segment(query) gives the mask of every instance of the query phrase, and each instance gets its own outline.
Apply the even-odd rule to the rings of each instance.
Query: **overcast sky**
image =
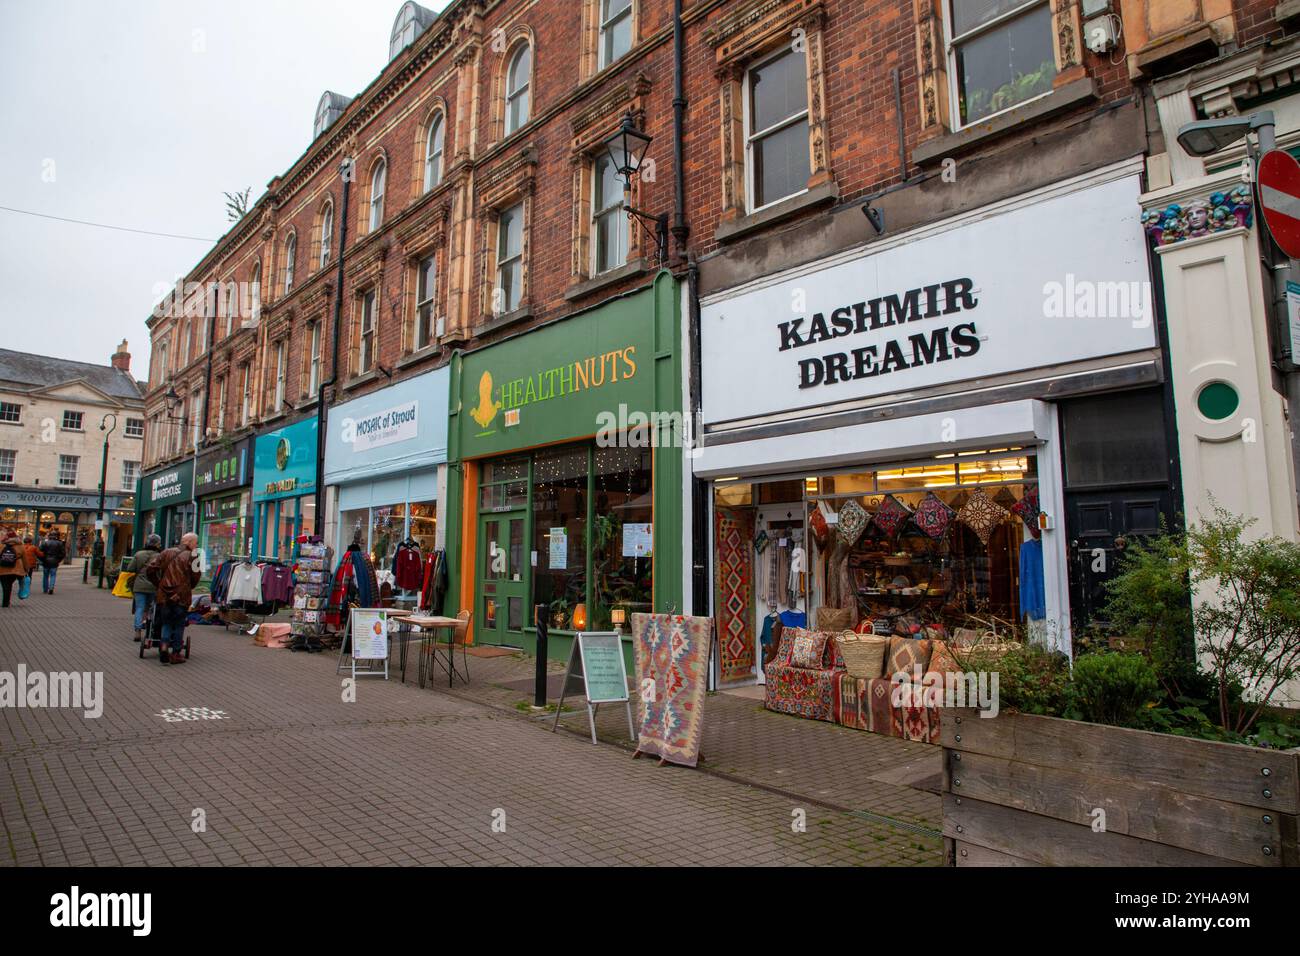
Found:
[[[251,203],[308,148],[318,98],[327,89],[351,96],[366,88],[387,62],[389,36],[400,0],[0,0],[0,206],[159,233],[206,238],[200,241],[137,234],[39,218],[0,209],[0,347],[106,364],[121,339],[128,339],[137,378],[147,369],[148,343],[144,322],[156,301],[155,286],[187,272],[228,228],[222,193],[252,186]],[[449,0],[424,0],[424,6],[441,11]]]

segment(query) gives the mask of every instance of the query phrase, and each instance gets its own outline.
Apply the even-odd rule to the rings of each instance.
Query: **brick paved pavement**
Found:
[[[902,864],[937,864],[940,842],[933,835],[832,808],[842,806],[928,820],[908,806],[858,805],[875,797],[856,786],[797,799],[724,776],[632,761],[617,747],[594,746],[573,734],[548,734],[541,722],[512,710],[521,693],[496,686],[491,678],[531,666],[514,658],[471,659],[478,699],[391,681],[362,681],[356,703],[343,703],[333,657],[257,648],[247,636],[193,627],[194,659],[170,669],[136,657],[125,603],[77,582],[0,611],[0,669],[103,671],[106,709],[98,721],[67,710],[0,709],[0,865],[340,864]],[[777,721],[748,735],[775,753],[790,740],[785,719],[753,713],[753,702],[712,698],[718,733],[734,718]],[[801,766],[787,756],[763,757],[756,743],[728,752],[723,735],[715,769],[760,774],[764,760]],[[897,770],[868,735],[816,727],[862,744],[851,750],[884,786]],[[206,707],[225,712],[225,719],[166,723],[159,715],[164,708]],[[791,832],[794,808],[807,810],[807,832]],[[190,827],[196,810],[203,811],[207,829],[197,834]],[[494,811],[504,812],[505,832],[493,832]],[[800,793],[800,780],[780,788]]]

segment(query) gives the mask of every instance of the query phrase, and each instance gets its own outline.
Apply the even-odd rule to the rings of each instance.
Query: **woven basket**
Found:
[[[882,676],[889,645],[889,638],[846,632],[836,636],[837,644],[848,674],[855,678],[868,679]]]

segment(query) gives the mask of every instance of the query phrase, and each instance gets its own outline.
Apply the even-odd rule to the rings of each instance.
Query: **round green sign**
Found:
[[[1207,384],[1199,392],[1196,400],[1197,408],[1204,417],[1212,421],[1220,421],[1232,416],[1239,406],[1239,395],[1233,386],[1225,382],[1218,381]]]

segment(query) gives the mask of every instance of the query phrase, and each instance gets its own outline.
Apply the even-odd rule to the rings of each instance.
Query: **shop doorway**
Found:
[[[1170,470],[1168,430],[1160,388],[1075,399],[1061,403],[1071,617],[1071,625],[1076,636],[1091,625],[1105,626],[1106,585],[1115,575],[1128,545],[1139,538],[1160,533],[1163,524],[1171,530],[1178,527],[1176,494],[1169,480]]]
[[[478,541],[479,568],[477,586],[480,603],[476,616],[476,642],[522,647],[526,600],[525,546],[526,509],[486,513],[479,518]]]

